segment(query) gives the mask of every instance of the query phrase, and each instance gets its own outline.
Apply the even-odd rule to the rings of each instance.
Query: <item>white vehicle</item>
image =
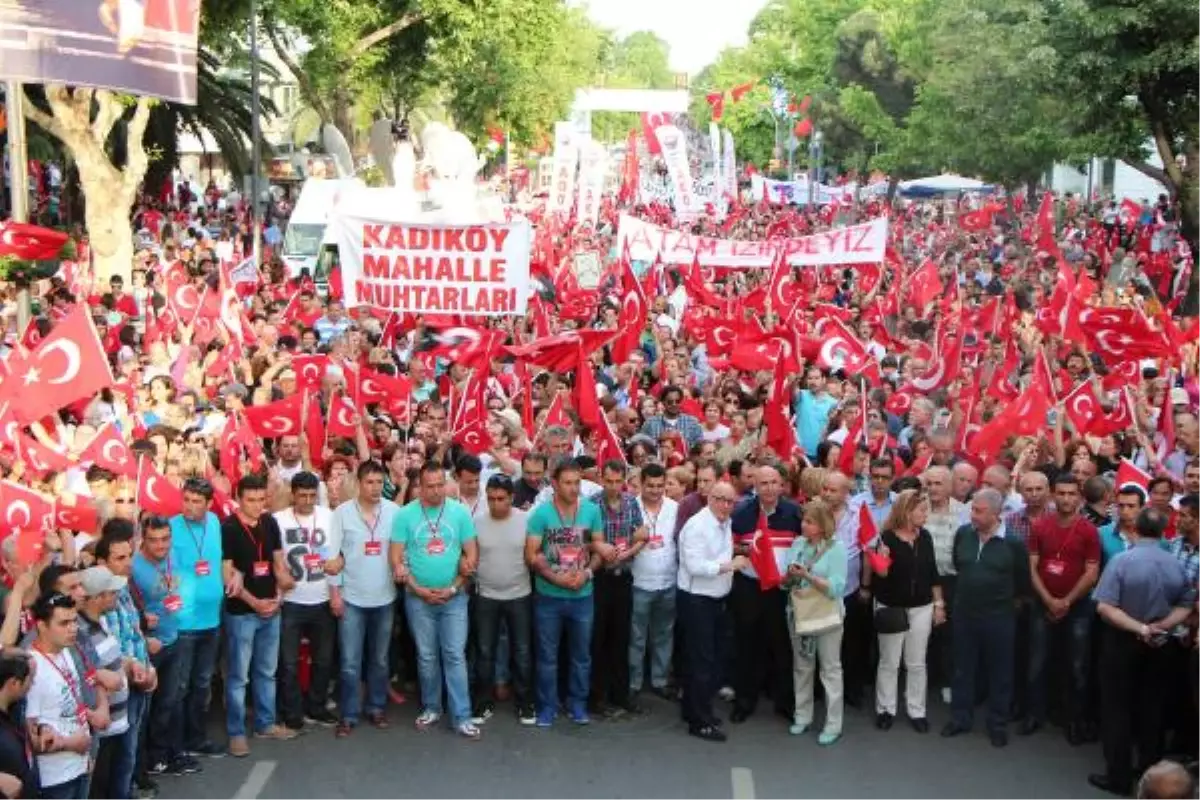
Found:
[[[282,259],[288,268],[289,277],[297,277],[305,267],[314,279],[321,283],[325,279],[324,270],[320,268],[322,248],[328,241],[328,227],[332,211],[341,203],[344,197],[365,188],[364,182],[356,178],[330,179],[309,178],[303,185],[288,222],[283,242]]]

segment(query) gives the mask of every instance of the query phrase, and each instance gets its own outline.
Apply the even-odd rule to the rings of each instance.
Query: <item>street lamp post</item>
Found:
[[[261,244],[262,224],[259,206],[260,198],[261,127],[260,112],[259,57],[257,21],[257,0],[251,0],[249,16],[250,59],[252,106],[251,157],[251,179],[250,183],[251,205],[251,222],[253,242],[253,257],[256,268],[261,265]]]
[[[812,134],[810,141],[809,154],[808,185],[808,203],[811,207],[816,201],[816,189],[818,174],[818,164],[822,154],[823,133],[819,130],[815,130]]]

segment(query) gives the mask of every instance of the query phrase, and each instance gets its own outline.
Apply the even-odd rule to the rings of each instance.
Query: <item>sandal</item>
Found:
[[[367,715],[366,718],[369,723],[377,729],[382,730],[388,729],[390,725],[384,713],[373,713]]]
[[[339,721],[335,727],[334,734],[336,738],[346,738],[352,733],[353,727],[352,725],[344,721]]]

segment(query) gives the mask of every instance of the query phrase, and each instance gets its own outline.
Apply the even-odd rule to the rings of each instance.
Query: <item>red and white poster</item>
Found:
[[[682,221],[693,219],[701,209],[701,202],[694,188],[688,158],[686,137],[681,130],[674,125],[661,125],[656,130],[656,136],[661,148],[664,161],[674,189],[674,202],[676,217]]]
[[[416,224],[402,221],[341,215],[335,221],[340,252],[345,303],[348,307],[367,306],[399,312],[500,316],[525,313],[528,295],[531,228],[527,219],[500,224]]]
[[[619,223],[617,251],[622,252],[628,246],[631,259],[652,262],[659,257],[663,263],[688,265],[698,258],[700,264],[707,266],[747,267],[770,267],[777,253],[782,248],[788,263],[794,266],[814,266],[879,262],[884,258],[888,227],[887,219],[881,217],[863,224],[833,229],[807,237],[753,241],[719,239],[666,228],[622,214]]]
[[[588,141],[580,149],[579,190],[577,212],[577,220],[579,224],[587,224],[595,227],[598,220],[608,164],[607,152],[604,146],[594,141]]]
[[[200,0],[11,0],[0,3],[0,78],[33,83],[58,83],[103,88],[157,97],[187,104],[197,103],[197,59]]]
[[[568,123],[560,122],[556,124],[555,146],[551,174],[551,184],[547,201],[546,211],[550,214],[557,213],[566,216],[570,214],[575,202],[575,178],[579,153],[574,132]]]

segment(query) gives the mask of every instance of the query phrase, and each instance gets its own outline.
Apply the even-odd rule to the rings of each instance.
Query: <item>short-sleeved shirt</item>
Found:
[[[463,503],[444,500],[438,507],[427,507],[419,500],[415,500],[402,507],[396,516],[391,535],[392,542],[404,543],[408,568],[417,584],[424,588],[440,589],[450,587],[456,577],[464,543],[473,540],[476,534],[469,510]]]
[[[254,525],[247,525],[238,514],[232,514],[221,523],[221,536],[224,555],[243,576],[243,585],[246,591],[258,599],[274,599],[277,594],[277,584],[274,571],[274,555],[282,549],[279,527],[273,516],[266,514],[261,515]],[[232,615],[245,615],[255,613],[244,601],[236,598],[229,598],[226,611]]]
[[[83,681],[72,658],[65,651],[49,657],[35,648],[33,652],[37,663],[32,684],[26,699],[26,718],[48,726],[57,737],[68,738],[88,731],[87,719],[82,717],[80,687]],[[58,751],[36,756],[43,788],[52,787],[75,779],[88,773],[89,756],[68,751]]]
[[[324,562],[334,557],[330,542],[332,512],[323,506],[316,506],[310,515],[297,515],[292,508],[275,512],[274,517],[280,530],[285,562],[296,585],[283,596],[286,602],[301,605],[317,605],[327,602],[329,597],[328,581],[324,569]]]
[[[1098,532],[1093,524],[1078,514],[1067,527],[1061,526],[1056,515],[1046,515],[1036,520],[1031,527],[1027,545],[1030,554],[1039,556],[1038,575],[1049,594],[1057,599],[1066,597],[1084,574],[1087,562],[1098,564],[1101,560],[1101,550]]]
[[[1197,587],[1188,584],[1183,566],[1175,557],[1161,548],[1157,539],[1139,539],[1128,551],[1113,558],[1104,570],[1095,593],[1095,601],[1119,608],[1138,622],[1146,624],[1162,619],[1175,608],[1193,605],[1196,599]]]
[[[172,565],[179,582],[179,593],[182,605],[177,617],[180,632],[213,630],[219,626],[224,590],[221,567],[222,563],[222,539],[218,518],[211,512],[207,512],[203,523],[178,515],[170,519],[172,535]]]
[[[168,596],[178,592],[178,579],[169,556],[156,564],[140,552],[134,555],[132,566],[132,584],[140,598],[145,611],[157,616],[157,626],[147,631],[147,635],[154,637],[165,647],[174,643],[178,639],[179,626],[177,613],[167,610],[165,601]]]
[[[590,559],[590,543],[593,535],[604,531],[598,506],[581,499],[576,516],[564,518],[553,501],[537,505],[528,517],[527,536],[539,539],[541,543],[541,550],[551,569],[557,572],[586,569]],[[535,579],[535,588],[538,593],[548,596],[566,598],[588,597],[592,591],[592,582],[588,581],[577,592],[551,584],[539,575]]]

